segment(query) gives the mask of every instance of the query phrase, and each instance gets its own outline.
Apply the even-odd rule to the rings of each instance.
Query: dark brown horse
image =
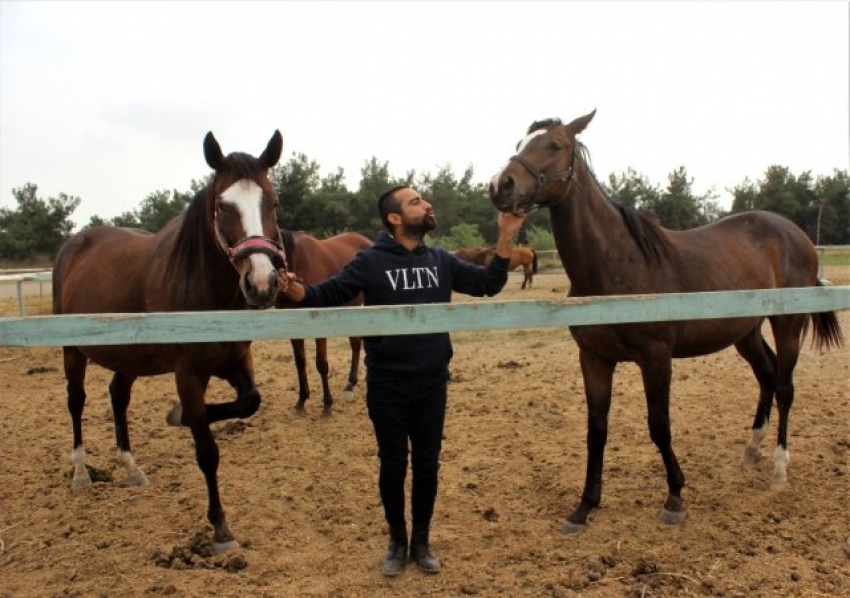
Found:
[[[511,250],[511,255],[509,265],[509,271],[512,271],[519,267],[523,268],[524,278],[520,289],[531,288],[533,281],[533,275],[538,272],[538,255],[536,250],[529,246],[514,246]],[[496,252],[495,247],[472,247],[458,249],[453,253],[459,258],[474,264],[486,266],[492,259]]]
[[[506,166],[491,179],[490,200],[501,211],[524,212],[539,206],[548,207],[559,255],[571,283],[571,297],[805,287],[818,285],[818,258],[813,244],[797,225],[773,213],[755,211],[737,214],[690,231],[664,230],[654,220],[623,207],[606,196],[589,167],[585,148],[576,138],[593,118],[595,111],[564,125],[556,119],[533,123]],[[733,345],[752,368],[760,390],[751,439],[744,453],[744,463],[753,464],[759,459],[759,446],[766,434],[774,396],[780,418],[770,487],[778,490],[787,484],[786,469],[789,458],[787,439],[788,418],[794,397],[793,373],[809,323],[813,324],[813,341],[821,348],[842,345],[843,337],[834,312],[768,316],[775,342],[775,354],[761,334],[764,317],[610,325],[575,326],[570,329],[579,347],[588,413],[586,480],[581,500],[564,525],[565,533],[585,529],[588,515],[601,501],[602,474],[614,370],[619,362],[636,362],[642,374],[647,403],[650,437],[660,451],[666,470],[668,493],[661,515],[665,523],[679,523],[686,517],[681,493],[685,481],[672,447],[669,410],[672,359],[711,354]]]
[[[284,230],[283,237],[291,269],[299,279],[308,284],[317,284],[339,273],[358,251],[371,245],[372,241],[365,236],[352,232],[347,232],[325,239],[318,239],[302,231],[293,232]],[[323,416],[330,416],[332,411],[333,399],[329,384],[329,369],[327,355],[327,338],[315,338],[316,349],[315,364],[320,375],[323,389]],[[291,339],[299,383],[299,398],[294,408],[299,412],[304,412],[304,404],[311,394],[307,377],[305,346],[304,339]],[[351,359],[347,383],[342,395],[344,400],[352,401],[358,378],[362,341],[361,337],[350,337]],[[281,293],[278,299],[277,307],[293,307]],[[350,305],[362,305],[363,299],[360,294]]]
[[[286,266],[275,218],[276,194],[268,178],[268,170],[280,160],[283,139],[277,130],[259,158],[237,152],[225,157],[212,133],[207,133],[203,145],[206,162],[215,172],[210,184],[195,195],[187,209],[155,234],[128,228],[100,227],[86,229],[69,239],[59,251],[53,272],[53,309],[55,314],[118,313],[224,310],[272,307],[277,294],[277,269]],[[219,452],[209,424],[226,419],[251,417],[258,409],[261,398],[255,386],[250,342],[182,343],[176,337],[173,343],[107,346],[65,346],[63,350],[69,409],[73,426],[73,489],[92,484],[86,467],[82,433],[82,418],[86,397],[84,385],[88,360],[115,372],[109,387],[114,420],[119,462],[126,468],[128,484],[148,484],[146,476],[136,464],[130,448],[127,413],[132,387],[137,377],[174,373],[180,402],[167,417],[170,424],[189,426],[194,439],[197,462],[206,480],[208,492],[208,519],[214,528],[213,549],[220,553],[238,545],[229,529],[219,495],[217,476]],[[234,402],[206,405],[205,392],[212,375],[224,379],[237,391]]]

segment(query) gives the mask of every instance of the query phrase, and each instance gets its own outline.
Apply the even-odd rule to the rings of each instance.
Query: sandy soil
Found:
[[[807,343],[796,372],[796,401],[791,416],[789,489],[769,492],[770,458],[752,470],[738,467],[756,403],[757,388],[748,368],[732,349],[675,364],[671,415],[675,447],[687,480],[684,495],[690,515],[680,527],[664,526],[657,519],[666,490],[662,463],[647,434],[645,405],[637,369],[629,363],[618,368],[604,477],[603,503],[584,534],[565,536],[558,529],[579,498],[584,476],[584,401],[575,345],[565,328],[457,334],[439,497],[431,541],[445,568],[439,576],[425,576],[411,566],[401,578],[385,579],[380,572],[386,533],[376,487],[377,457],[361,389],[354,403],[337,402],[332,418],[322,419],[316,374],[306,416],[295,415],[296,380],[288,341],[255,343],[256,376],[265,402],[253,419],[215,425],[221,453],[220,485],[230,524],[243,547],[225,555],[209,556],[205,490],[188,430],[165,427],[164,415],[176,397],[170,375],[138,381],[130,412],[135,457],[152,482],[144,488],[122,487],[123,471],[115,464],[114,435],[107,391],[108,373],[97,367],[90,368],[84,428],[89,464],[111,479],[78,494],[69,491],[71,433],[59,348],[0,348],[0,387],[4,412],[0,429],[0,596],[423,596],[682,596],[850,596],[850,516],[846,507],[850,486],[850,347],[818,355]],[[520,277],[515,273],[501,299],[562,297],[568,284],[563,272],[536,276],[533,291],[519,291]],[[348,356],[345,340],[331,340],[335,388],[341,389]],[[210,402],[230,399],[227,387],[218,380],[209,391]],[[29,314],[47,313],[47,302],[33,297],[28,303]],[[850,310],[839,314],[846,338],[850,338]],[[776,425],[773,421],[763,454],[772,454]],[[10,299],[0,305],[6,315],[17,315],[17,303]],[[850,285],[850,273],[832,274],[833,282]]]

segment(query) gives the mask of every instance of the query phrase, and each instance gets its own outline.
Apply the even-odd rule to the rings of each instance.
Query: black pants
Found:
[[[411,500],[412,522],[414,527],[428,527],[432,518],[437,491],[439,463],[446,408],[448,373],[422,375],[396,374],[378,371],[367,371],[367,408],[376,436],[380,463],[379,489],[387,522],[391,527],[405,524],[405,498],[404,489],[409,453],[412,465],[412,495]]]

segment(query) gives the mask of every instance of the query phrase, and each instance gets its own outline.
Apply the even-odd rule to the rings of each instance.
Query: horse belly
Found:
[[[735,344],[761,325],[765,318],[733,318],[731,319],[705,320],[681,322],[677,329],[673,346],[673,358],[685,358],[711,354],[722,350]]]
[[[152,376],[173,372],[176,359],[175,352],[164,345],[117,345],[115,346],[96,346],[76,347],[92,362],[111,371],[133,376]]]

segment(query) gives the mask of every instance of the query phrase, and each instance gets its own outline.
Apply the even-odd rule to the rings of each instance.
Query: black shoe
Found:
[[[438,558],[432,554],[429,545],[429,532],[428,528],[414,528],[411,541],[410,550],[410,559],[416,563],[420,571],[429,574],[435,574],[441,572],[441,564]]]
[[[395,528],[390,528],[390,539],[386,555],[383,561],[383,575],[390,577],[394,577],[403,573],[407,559],[407,533],[405,527]]]

